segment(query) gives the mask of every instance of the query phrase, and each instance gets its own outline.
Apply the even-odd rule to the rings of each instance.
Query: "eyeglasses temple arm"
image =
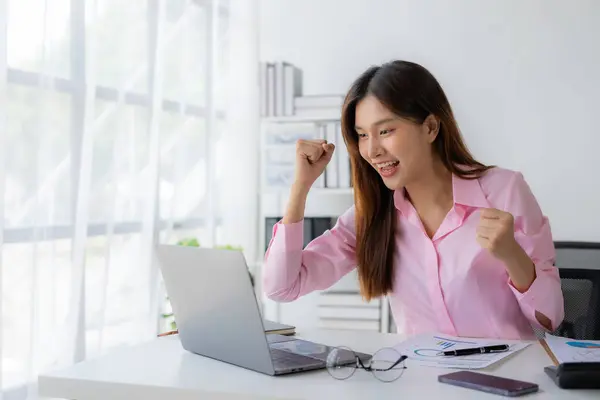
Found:
[[[388,371],[396,367],[398,364],[407,359],[407,356],[403,355],[391,366],[385,369],[378,370],[381,371]]]
[[[360,358],[361,357],[356,356],[356,359],[359,366],[366,370],[367,370],[371,367],[367,367],[365,366]]]

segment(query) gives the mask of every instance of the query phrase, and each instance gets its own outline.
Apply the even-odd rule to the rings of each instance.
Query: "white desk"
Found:
[[[319,399],[332,398],[355,399],[445,399],[502,398],[498,396],[438,383],[437,376],[450,371],[425,367],[419,367],[407,361],[407,369],[400,379],[392,383],[382,383],[369,372],[358,370],[349,380],[341,381],[333,379],[326,370],[307,372],[277,377],[272,377],[192,354],[183,350],[177,337],[169,336],[141,345],[114,352],[99,358],[78,364],[64,371],[39,376],[39,396],[84,400],[129,400],[133,399],[156,400],[184,400],[204,398],[217,399],[255,399],[259,398],[282,399]],[[540,344],[536,343],[519,353],[484,371],[501,376],[535,382],[540,385],[540,392],[527,398],[558,399],[599,399],[600,391],[563,390],[557,387],[543,371],[543,367],[552,363]],[[400,335],[342,331],[313,331],[297,335],[300,337],[330,345],[346,345],[357,351],[373,352],[382,347],[395,345],[402,339]]]

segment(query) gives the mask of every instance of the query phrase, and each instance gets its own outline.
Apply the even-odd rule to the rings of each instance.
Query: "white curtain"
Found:
[[[148,340],[169,327],[161,316],[166,303],[158,268],[152,256],[152,246],[194,237],[202,246],[227,245],[242,246],[251,269],[257,256],[257,97],[257,0],[0,0],[0,269],[0,399],[36,398],[35,382],[40,372],[61,368],[118,348]]]

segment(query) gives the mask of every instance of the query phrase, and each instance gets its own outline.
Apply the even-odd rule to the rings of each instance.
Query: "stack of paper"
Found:
[[[584,340],[578,340],[554,336],[547,334],[545,338],[547,344],[559,363],[572,362],[600,362],[600,341]]]
[[[445,335],[418,335],[395,346],[400,353],[417,362],[421,365],[443,368],[474,369],[478,369],[485,368],[527,347],[530,343],[511,340],[496,340],[469,338],[461,338]],[[463,356],[441,356],[439,352],[469,348],[477,348],[485,346],[497,345],[498,344],[507,344],[511,346],[508,351],[498,353],[478,354]]]

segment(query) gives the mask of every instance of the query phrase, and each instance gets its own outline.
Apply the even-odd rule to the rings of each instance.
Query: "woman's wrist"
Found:
[[[502,260],[505,265],[513,286],[521,292],[527,291],[535,279],[536,278],[535,265],[529,256],[515,240],[515,243],[513,249],[503,256]]]
[[[302,196],[307,197],[312,185],[297,181],[292,184],[290,192],[291,197],[298,196]]]

